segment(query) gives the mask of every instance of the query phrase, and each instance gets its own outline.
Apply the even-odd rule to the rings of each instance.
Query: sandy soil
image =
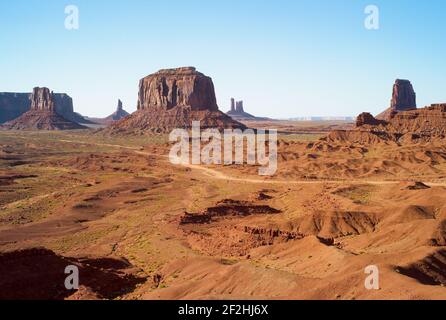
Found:
[[[446,299],[446,147],[435,143],[420,145],[329,145],[314,138],[284,135],[279,145],[279,169],[275,177],[260,178],[254,166],[173,166],[167,159],[168,146],[160,136],[121,139],[97,137],[85,132],[43,133],[0,132],[0,268],[1,298],[82,299]],[[79,266],[81,289],[76,292],[64,290],[64,268],[72,264]],[[380,290],[367,290],[364,285],[366,266],[376,265],[380,272]]]

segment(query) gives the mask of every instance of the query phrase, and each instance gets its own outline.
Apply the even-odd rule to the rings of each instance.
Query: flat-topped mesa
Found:
[[[31,95],[31,110],[40,111],[49,111],[53,112],[55,111],[55,107],[53,95],[53,92],[51,91],[47,88],[41,88],[37,87],[33,89],[33,93]]]
[[[214,86],[211,78],[206,76],[199,72],[193,67],[186,67],[182,68],[161,70],[140,80],[137,110],[144,110],[160,109],[169,110],[178,107],[189,107],[193,111],[207,110],[210,111],[218,111],[218,108],[216,99]]]

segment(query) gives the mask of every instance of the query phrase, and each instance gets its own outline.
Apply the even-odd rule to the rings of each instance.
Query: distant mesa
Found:
[[[2,92],[0,95],[0,124],[16,119],[23,114],[31,109],[31,97],[32,93],[14,93]],[[64,93],[53,93],[53,97],[55,110],[59,115],[68,120],[81,124],[91,124],[93,123],[74,111],[73,102],[72,98],[68,95]]]
[[[40,88],[36,87],[30,97],[31,103],[30,110],[24,113],[17,118],[6,123],[1,126],[2,129],[11,130],[63,130],[84,129],[85,127],[75,122],[69,120],[60,115],[56,112],[56,108],[54,94],[47,88]]]
[[[119,98],[117,108],[115,112],[109,116],[105,118],[89,118],[91,117],[87,118],[95,123],[100,124],[109,125],[120,120],[130,115],[127,111],[124,110],[122,101]]]
[[[388,121],[397,113],[401,111],[405,111],[412,110],[417,108],[416,98],[416,94],[412,85],[410,81],[408,80],[397,79],[393,87],[392,97],[390,105],[390,108],[389,108],[377,116],[375,117],[380,120],[384,120]]]
[[[126,134],[165,133],[177,128],[191,129],[193,121],[200,121],[202,128],[238,128],[242,129],[246,127],[220,111],[217,104],[214,86],[212,79],[199,72],[193,67],[185,67],[181,68],[161,70],[142,79],[139,84],[137,111],[129,116],[113,124],[102,131],[111,134]]]

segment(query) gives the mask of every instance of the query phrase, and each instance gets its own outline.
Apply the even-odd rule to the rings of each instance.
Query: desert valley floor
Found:
[[[46,132],[0,131],[0,292],[0,298],[79,299],[409,299],[446,299],[446,145],[435,143],[398,146],[391,143],[366,147],[352,143],[338,144],[319,140],[328,129],[306,126],[280,136],[278,173],[274,177],[264,178],[258,176],[256,166],[174,166],[168,160],[169,146],[164,135],[133,138],[113,138],[92,134],[88,131]],[[81,288],[76,293],[64,289],[64,267],[71,264],[79,265]],[[364,285],[366,266],[377,265],[380,271],[380,290],[367,290]]]

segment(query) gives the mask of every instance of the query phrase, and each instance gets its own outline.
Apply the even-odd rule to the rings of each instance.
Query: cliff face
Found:
[[[442,137],[446,137],[446,104],[434,104],[430,106],[422,109],[410,110],[398,113],[390,120],[389,125],[390,130],[397,132],[403,132],[401,133],[411,132],[423,135],[426,135]]]
[[[0,93],[0,124],[14,119],[18,117],[29,110],[31,105],[30,94],[26,93]]]
[[[356,120],[356,126],[359,127],[366,125],[371,125],[373,126],[386,123],[383,121],[381,121],[373,117],[373,115],[369,113],[363,113],[359,115]]]
[[[55,110],[54,104],[53,93],[47,88],[34,88],[33,92],[30,98],[31,102],[31,110],[34,111],[47,111],[54,112]]]
[[[162,109],[167,110],[177,107],[188,107],[193,111],[207,110],[210,111],[218,111],[214,87],[212,79],[198,72],[192,67],[186,67],[175,69],[161,70],[141,80],[139,87],[138,110]]]
[[[391,101],[390,108],[386,110],[382,113],[377,116],[376,119],[383,120],[390,120],[393,116],[399,112],[404,111],[412,110],[417,108],[416,99],[416,94],[410,81],[406,80],[397,79],[394,84],[393,89]]]
[[[13,120],[31,109],[31,97],[32,93],[0,93],[0,124]],[[93,123],[79,114],[74,112],[73,101],[71,97],[64,93],[53,93],[54,107],[56,112],[64,118],[77,123]]]
[[[6,123],[1,126],[2,129],[11,130],[60,130],[83,129],[84,127],[63,117],[56,112],[54,96],[52,92],[47,88],[34,88],[33,92],[30,97],[31,105],[30,110],[24,113],[17,118]]]
[[[391,108],[397,111],[404,111],[417,108],[416,99],[416,94],[410,81],[406,80],[397,79],[394,85],[391,103]]]
[[[111,134],[142,134],[150,132],[168,132],[176,128],[192,128],[192,121],[200,121],[202,128],[236,128],[245,129],[246,127],[218,110],[214,86],[211,78],[198,72],[192,67],[185,67],[176,69],[162,70],[141,80],[139,86],[137,112],[115,123],[106,130]]]

